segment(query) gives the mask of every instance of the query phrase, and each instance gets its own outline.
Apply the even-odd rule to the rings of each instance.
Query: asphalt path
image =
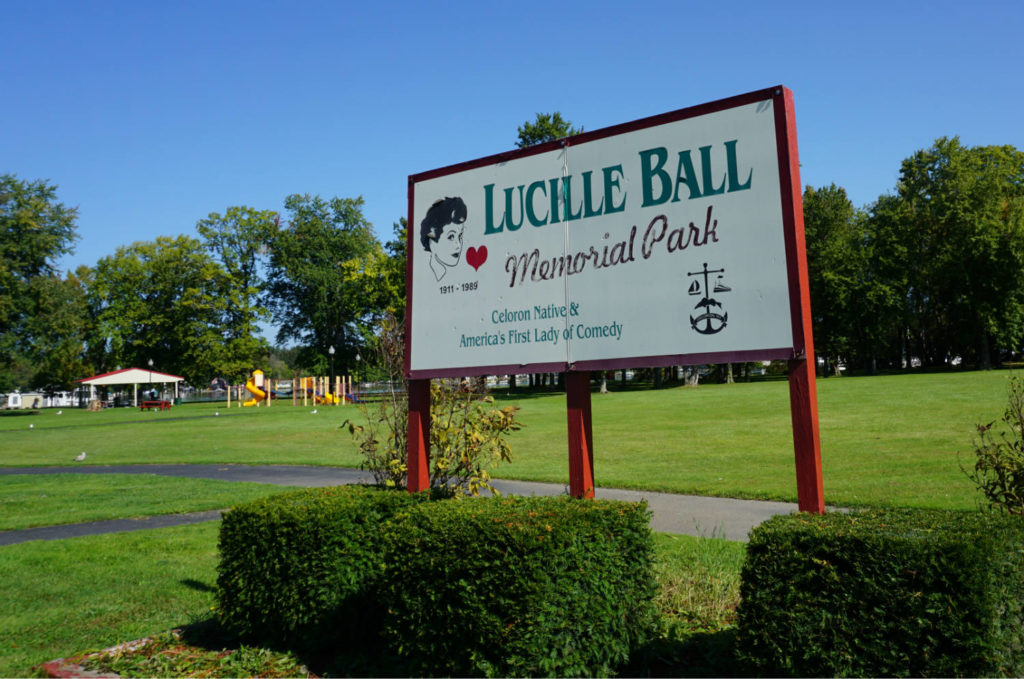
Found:
[[[660,493],[598,487],[595,492],[597,498],[633,501],[646,500],[652,513],[651,526],[654,531],[707,537],[711,536],[745,542],[751,529],[773,516],[798,511],[795,503],[771,502]],[[0,467],[0,476],[34,474],[143,474],[308,487],[320,487],[372,482],[369,472],[349,468],[277,465],[268,466],[229,465],[86,465],[71,467]],[[35,540],[51,540],[131,530],[139,530],[187,524],[219,519],[221,510],[214,511],[103,521],[0,532],[0,546]],[[523,496],[555,496],[568,493],[567,485],[505,480],[493,480],[492,485],[503,494]]]

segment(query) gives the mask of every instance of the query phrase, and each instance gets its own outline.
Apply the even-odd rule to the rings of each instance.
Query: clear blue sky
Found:
[[[967,145],[1010,144],[1024,149],[1024,3],[1020,0],[815,2],[603,2],[308,2],[0,0],[0,172],[56,183],[61,201],[80,208],[76,252],[59,263],[66,268],[92,264],[124,243],[194,232],[195,221],[234,204],[280,210],[286,194],[298,193],[365,198],[365,213],[383,240],[406,209],[407,175],[513,148],[517,127],[540,111],[555,111],[591,130],[782,83],[794,91],[803,184],[841,184],[858,206],[894,189],[901,160],[942,136],[959,135]]]

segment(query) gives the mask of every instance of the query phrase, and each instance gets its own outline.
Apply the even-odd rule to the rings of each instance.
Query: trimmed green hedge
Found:
[[[1024,522],[1017,518],[989,514],[902,510],[882,510],[852,514],[775,516],[752,533],[742,577],[742,601],[738,613],[740,658],[757,674],[791,676],[984,676],[1024,674]]]
[[[383,568],[380,540],[383,525],[395,512],[425,500],[426,496],[349,486],[303,490],[277,495],[235,507],[224,516],[219,539],[220,558],[217,586],[219,620],[227,629],[241,637],[271,645],[307,649],[339,648],[374,641],[382,612],[374,599],[378,580]]]
[[[646,504],[554,498],[500,498],[433,503],[408,508],[386,527],[382,600],[388,610],[384,625],[385,640],[410,675],[499,676],[573,676],[608,675],[627,660],[631,649],[642,643],[654,620],[653,543]]]

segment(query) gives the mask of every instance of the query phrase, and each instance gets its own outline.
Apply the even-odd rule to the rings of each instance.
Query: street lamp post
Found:
[[[149,357],[148,361],[149,371],[149,397],[151,398],[153,397],[152,392],[152,375],[153,359]]]
[[[330,379],[329,392],[336,397],[335,388],[334,357],[335,353],[335,348],[331,345],[328,350],[330,357]],[[335,397],[335,405],[337,401]]]

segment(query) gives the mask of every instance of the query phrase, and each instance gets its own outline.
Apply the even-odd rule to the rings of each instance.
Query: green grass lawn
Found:
[[[81,452],[87,452],[85,464],[208,463],[344,465],[357,466],[359,460],[347,434],[339,428],[347,417],[361,417],[355,406],[336,407],[320,406],[304,408],[289,405],[255,408],[224,408],[224,404],[200,403],[177,406],[167,411],[140,411],[134,408],[122,408],[91,412],[80,409],[46,409],[33,416],[0,414],[0,465],[75,465],[74,458]]]
[[[32,542],[0,547],[0,676],[29,676],[33,666],[60,657],[66,657],[149,636],[210,617],[215,603],[218,521],[188,526],[42,542]],[[743,544],[681,536],[656,535],[659,580],[665,593],[660,604],[669,615],[683,623],[705,626],[729,622],[730,606],[738,595],[738,576],[744,548]],[[683,585],[695,580],[717,580],[731,584],[722,587],[712,584],[694,595],[682,595]]]
[[[57,474],[0,476],[0,530],[15,530],[33,527],[221,509],[261,497],[286,491],[288,487],[264,484],[197,479],[163,477],[152,475],[91,475]]]
[[[40,662],[158,633],[211,615],[219,521],[199,525],[47,542],[31,542],[0,548],[0,676],[24,675]],[[837,504],[974,509],[980,496],[959,469],[958,456],[971,465],[974,425],[998,419],[1006,404],[1007,372],[994,371],[818,380],[826,501]],[[757,383],[630,391],[593,396],[596,479],[600,485],[730,496],[796,500],[787,383]],[[188,404],[166,412],[46,410],[34,415],[0,413],[0,466],[57,466],[156,463],[359,465],[359,453],[341,423],[362,417],[355,407],[290,407],[225,410],[222,404]],[[0,478],[0,519],[12,527],[220,507],[283,488],[133,475]],[[658,536],[660,604],[679,633],[728,626],[737,597],[743,544],[681,536]],[[567,482],[565,395],[529,394],[518,396],[499,395],[499,401],[519,404],[525,428],[513,436],[514,463],[498,469],[496,477]],[[82,451],[88,452],[85,463],[72,461]]]
[[[32,665],[144,637],[208,616],[214,603],[212,591],[216,577],[218,521],[188,526],[51,541],[37,541],[0,547],[0,677],[29,676]]]
[[[825,496],[828,504],[855,506],[900,506],[967,509],[975,508],[979,495],[958,467],[958,454],[967,465],[972,463],[971,439],[977,423],[997,420],[1005,407],[1007,372],[993,371],[821,379],[818,386]],[[787,382],[774,381],[593,394],[595,474],[598,485],[686,493],[795,501],[796,493]],[[0,416],[0,465],[71,465],[78,452],[88,452],[85,464],[176,463],[300,464],[358,466],[361,457],[341,422],[363,418],[356,407],[281,406],[226,410],[222,404],[187,404],[162,413],[123,408],[93,414],[77,409],[45,410],[34,416]],[[568,477],[565,397],[561,394],[499,396],[500,401],[519,404],[524,429],[512,436],[514,463],[496,469],[496,477],[566,483]]]
[[[1005,408],[1007,372],[982,372],[819,379],[818,388],[825,500],[832,505],[885,505],[961,509],[975,508],[978,495],[958,466],[958,453],[967,465],[973,464],[971,442],[976,423],[997,419]],[[796,501],[788,383],[781,381],[593,395],[595,477],[599,485],[710,495]],[[497,476],[563,482],[567,475],[564,397],[522,400],[524,429],[516,435],[514,464],[498,471]]]

